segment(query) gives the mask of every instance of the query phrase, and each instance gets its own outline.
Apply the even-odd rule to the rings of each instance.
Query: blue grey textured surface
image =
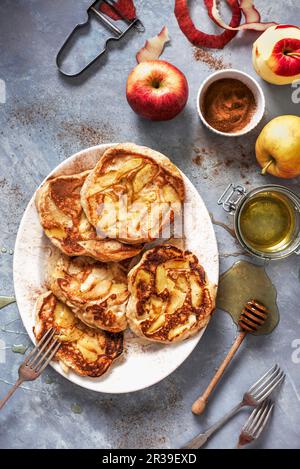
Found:
[[[243,183],[250,188],[266,183],[285,183],[299,193],[299,179],[288,182],[261,176],[254,156],[254,143],[262,125],[273,117],[283,114],[299,114],[299,106],[291,101],[292,87],[270,85],[259,79],[266,97],[266,113],[260,126],[247,136],[234,139],[218,138],[202,126],[196,113],[196,95],[202,80],[214,71],[215,66],[195,59],[193,49],[180,30],[174,17],[172,0],[136,1],[139,15],[146,27],[146,34],[131,33],[122,44],[112,46],[109,54],[95,65],[82,77],[68,80],[59,74],[55,65],[55,56],[64,39],[77,22],[81,21],[89,1],[59,0],[2,0],[0,6],[0,77],[6,84],[6,103],[0,104],[0,211],[0,288],[1,294],[13,294],[11,254],[22,214],[36,187],[57,164],[78,150],[98,143],[132,141],[152,147],[168,155],[193,182],[216,219],[228,223],[232,222],[215,202],[229,181]],[[203,338],[188,359],[172,375],[153,387],[128,395],[101,395],[75,386],[49,368],[38,381],[24,385],[0,413],[0,448],[177,448],[219,418],[237,402],[249,385],[273,363],[278,362],[287,372],[286,382],[277,396],[274,414],[267,431],[253,448],[300,448],[300,360],[295,348],[300,345],[299,276],[299,258],[293,256],[267,266],[267,272],[277,288],[281,322],[272,335],[263,337],[248,337],[214,394],[204,415],[198,418],[191,413],[191,404],[207,384],[235,337],[236,327],[226,313],[217,310]],[[135,115],[126,103],[125,86],[127,75],[135,64],[135,54],[147,38],[157,33],[166,24],[169,28],[172,41],[162,57],[177,66],[186,74],[191,88],[187,109],[173,121],[161,123],[148,122]],[[0,397],[17,378],[17,369],[24,356],[11,351],[12,344],[29,344],[15,304],[0,310]],[[251,45],[257,35],[251,31],[237,36],[224,50],[210,52],[228,65],[256,76],[251,64]],[[294,0],[270,1],[256,0],[263,19],[295,24],[300,21],[300,4]],[[216,225],[221,273],[243,256],[240,247],[222,227]],[[235,445],[239,430],[249,414],[245,409],[207,443],[207,448],[230,448]],[[204,8],[199,6],[193,15],[208,32],[213,30]]]

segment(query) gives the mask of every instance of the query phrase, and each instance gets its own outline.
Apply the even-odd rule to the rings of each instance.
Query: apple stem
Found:
[[[267,170],[269,167],[273,162],[273,160],[270,160],[262,169],[261,174],[264,175],[266,174]]]
[[[300,57],[300,53],[296,52],[291,52],[286,54],[288,56]]]

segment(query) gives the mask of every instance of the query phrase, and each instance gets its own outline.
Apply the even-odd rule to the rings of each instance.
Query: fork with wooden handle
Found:
[[[240,403],[238,404],[229,412],[217,422],[206,430],[204,433],[200,433],[186,444],[182,449],[197,449],[202,447],[212,435],[226,423],[230,419],[244,407],[247,406],[258,407],[265,399],[269,397],[272,392],[284,381],[285,375],[278,365],[276,364],[263,375],[259,380],[254,383],[244,395]]]
[[[241,330],[228,353],[203,394],[195,401],[192,407],[192,412],[199,415],[204,411],[209,397],[219,381],[230,362],[246,336],[248,332],[254,332],[265,323],[267,316],[267,308],[255,300],[253,299],[248,301],[243,309],[238,323],[241,329]]]
[[[0,402],[0,411],[7,401],[21,384],[25,381],[32,381],[38,378],[55,355],[61,344],[55,337],[54,339],[55,330],[51,327],[43,336],[36,346],[25,359],[19,368],[19,377],[17,381],[4,398]]]

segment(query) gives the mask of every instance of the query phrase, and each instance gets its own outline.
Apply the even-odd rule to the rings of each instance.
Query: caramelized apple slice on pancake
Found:
[[[123,268],[117,263],[104,263],[98,262],[90,258],[81,256],[72,259],[57,251],[50,258],[48,269],[48,286],[53,293],[62,301],[68,305],[79,319],[89,326],[106,330],[114,333],[126,330],[127,324],[125,309],[128,297],[127,278]]]
[[[78,174],[65,176],[58,176],[47,180],[37,192],[36,197],[36,205],[39,215],[40,221],[45,233],[55,246],[68,256],[75,256],[86,255],[103,262],[120,261],[137,255],[142,249],[141,245],[130,246],[115,239],[99,239],[95,230],[86,217],[80,202],[80,193],[82,186],[90,171],[86,171]]]
[[[140,262],[128,273],[128,287],[130,295],[126,310],[130,328],[139,336],[155,342],[170,343],[181,341],[194,334],[207,325],[215,305],[215,290],[207,280],[204,269],[199,263],[197,257],[188,251],[184,251],[172,245],[161,245],[146,252]]]
[[[78,319],[67,305],[58,300],[52,292],[47,292],[38,298],[35,309],[36,317],[36,324],[33,331],[38,342],[51,326],[56,329],[56,336],[61,343],[61,345],[55,356],[55,360],[61,362],[64,369],[69,368],[79,375],[93,377],[99,377],[105,373],[113,363],[121,354],[123,350],[123,333],[114,334],[101,330],[93,329],[87,326]]]
[[[184,183],[181,174],[176,166],[165,156],[153,150],[130,143],[124,143],[108,149],[88,176],[81,190],[81,202],[89,222],[97,229],[98,236],[113,238],[129,244],[148,242],[160,237],[164,229],[169,227],[173,221],[175,215],[180,215],[185,195]],[[167,234],[164,238],[169,238],[171,234]]]

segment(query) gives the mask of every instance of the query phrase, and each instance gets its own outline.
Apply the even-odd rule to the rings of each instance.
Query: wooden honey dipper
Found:
[[[252,300],[248,301],[241,313],[238,323],[241,329],[232,346],[222,363],[204,392],[194,403],[192,407],[192,412],[199,415],[204,411],[209,397],[222,376],[225,370],[229,364],[248,332],[254,332],[260,328],[265,323],[268,313],[266,307],[253,298]]]

